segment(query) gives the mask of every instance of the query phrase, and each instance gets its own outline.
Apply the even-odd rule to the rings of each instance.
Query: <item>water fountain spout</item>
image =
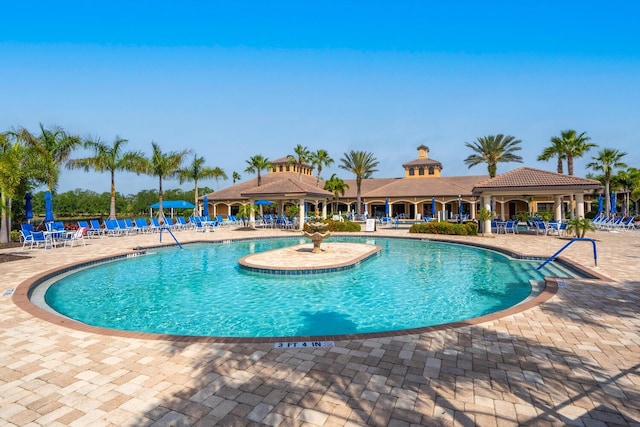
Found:
[[[307,223],[307,227],[311,232],[303,231],[304,235],[312,240],[314,246],[312,252],[315,253],[322,253],[321,244],[324,239],[331,236],[331,234],[328,230],[329,225],[318,221]]]

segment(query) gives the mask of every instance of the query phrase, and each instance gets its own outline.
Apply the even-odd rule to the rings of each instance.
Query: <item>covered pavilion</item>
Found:
[[[461,214],[470,220],[476,219],[478,210],[482,205],[492,212],[495,217],[503,219],[513,218],[522,213],[553,212],[554,219],[562,219],[567,211],[571,217],[584,217],[601,188],[599,181],[567,175],[526,167],[519,168],[492,178],[487,175],[454,176],[448,177],[440,175],[443,168],[441,162],[429,158],[429,148],[421,144],[417,149],[419,158],[403,164],[404,178],[375,178],[363,179],[361,185],[362,212],[369,218],[385,216],[400,217],[412,221],[433,220],[450,220]],[[283,157],[272,162],[271,170],[261,177],[261,185],[257,186],[257,178],[208,194],[207,198],[214,215],[233,215],[242,204],[252,203],[259,199],[268,199],[278,202],[278,213],[283,213],[286,204],[295,204],[299,206],[301,219],[307,215],[306,206],[309,201],[323,217],[327,217],[327,206],[335,204],[337,213],[356,212],[356,179],[344,179],[348,187],[336,203],[331,192],[324,190],[324,181],[312,175],[312,168],[305,164],[300,168]]]

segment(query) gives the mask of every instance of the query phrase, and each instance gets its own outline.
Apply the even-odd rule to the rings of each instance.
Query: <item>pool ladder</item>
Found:
[[[552,261],[564,250],[569,246],[576,241],[589,241],[593,244],[594,263],[597,268],[597,256],[596,243],[594,239],[588,238],[572,238],[570,241],[554,254],[546,260],[539,266],[538,266],[536,270],[540,270],[542,268],[547,264]]]
[[[165,230],[169,232],[169,233],[173,238],[177,245],[180,249],[183,249],[183,247],[177,239],[169,227],[165,226],[161,226],[160,229],[159,235],[160,239],[160,242],[162,242],[162,234],[163,230]]]

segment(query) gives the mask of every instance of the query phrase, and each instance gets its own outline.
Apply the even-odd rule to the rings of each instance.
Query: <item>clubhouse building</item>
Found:
[[[591,210],[592,202],[602,187],[599,181],[524,167],[491,178],[487,175],[453,176],[442,176],[443,165],[438,161],[429,158],[429,148],[421,144],[417,149],[417,158],[403,164],[404,176],[400,178],[377,178],[363,179],[361,185],[361,212],[371,218],[389,216],[418,221],[429,219],[449,220],[458,218],[475,219],[479,208],[483,206],[502,219],[512,218],[521,213],[552,212],[555,219],[564,219],[569,216],[582,217]],[[349,187],[336,200],[333,193],[324,189],[324,181],[314,176],[312,167],[304,163],[300,168],[283,157],[271,162],[271,170],[263,175],[259,187],[257,177],[206,195],[212,215],[234,215],[241,205],[258,201],[271,201],[275,213],[281,214],[287,205],[295,204],[299,207],[300,217],[306,217],[311,210],[325,217],[331,214],[356,212],[356,179],[343,179]]]

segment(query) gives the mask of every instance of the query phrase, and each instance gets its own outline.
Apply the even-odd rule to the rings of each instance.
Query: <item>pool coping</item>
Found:
[[[177,342],[226,343],[268,343],[310,341],[337,341],[389,337],[420,334],[436,331],[464,327],[492,321],[528,310],[541,304],[553,297],[558,291],[559,283],[568,282],[575,279],[545,277],[544,287],[539,294],[507,309],[466,320],[430,326],[384,332],[336,335],[272,337],[223,337],[159,334],[111,329],[86,324],[48,311],[34,304],[30,299],[33,292],[40,284],[60,274],[96,264],[145,255],[150,249],[177,247],[174,243],[139,248],[106,257],[94,258],[81,263],[69,264],[48,270],[25,280],[17,286],[12,296],[12,301],[16,306],[35,317],[50,323],[79,331],[101,335],[137,339],[160,340]],[[517,259],[547,259],[543,256],[525,255],[494,246],[437,238],[428,238],[424,236],[393,237],[385,236],[376,238],[411,239],[433,241],[478,247],[499,252]],[[555,260],[589,276],[578,280],[590,280],[609,281],[611,280],[583,266],[559,257]],[[255,240],[255,238],[240,238],[217,241],[194,241],[186,244],[222,244],[232,241]],[[362,237],[368,235],[358,234],[346,234],[346,236]],[[275,237],[266,237],[263,239],[272,239]]]

